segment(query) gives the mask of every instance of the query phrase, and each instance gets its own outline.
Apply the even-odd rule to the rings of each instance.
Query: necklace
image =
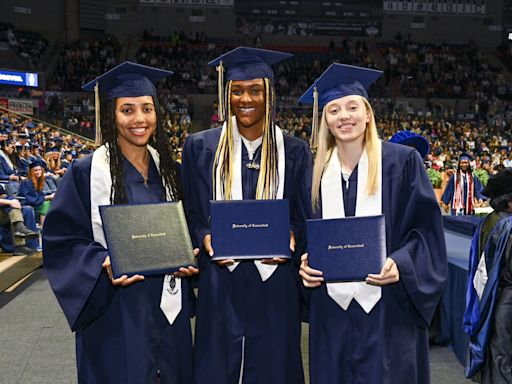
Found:
[[[261,152],[261,146],[259,152],[257,149],[252,159],[250,159],[250,162],[246,164],[246,167],[249,169],[259,170],[260,169],[260,165],[257,161],[259,156]]]

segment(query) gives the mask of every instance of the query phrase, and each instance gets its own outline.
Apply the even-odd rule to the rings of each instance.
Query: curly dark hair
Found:
[[[124,176],[123,157],[118,141],[118,135],[115,120],[115,99],[113,100],[102,100],[100,106],[100,112],[102,139],[102,144],[108,145],[110,170],[112,181],[112,186],[110,200],[112,204],[123,204],[128,202],[126,192],[124,186]],[[167,134],[161,120],[161,108],[156,98],[152,97],[157,117],[157,127],[155,133],[149,140],[149,144],[155,148],[159,155],[160,160],[159,171],[162,177],[166,191],[172,198],[174,202],[182,199],[182,192],[176,163],[173,159],[171,150]]]

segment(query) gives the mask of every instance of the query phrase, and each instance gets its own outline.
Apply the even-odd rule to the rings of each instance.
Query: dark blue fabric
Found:
[[[298,384],[304,382],[300,346],[301,324],[301,285],[298,274],[298,264],[301,250],[297,249],[292,262],[281,264],[267,281],[263,283],[253,261],[242,261],[233,272],[216,264],[203,250],[199,257],[199,293],[197,307],[195,350],[195,372],[194,383],[199,384],[207,383],[214,384],[238,383],[242,353],[242,337],[245,337],[244,374],[243,383]],[[201,244],[205,234],[209,232],[209,202],[212,197],[212,168],[221,130],[215,129],[201,132],[190,136],[184,146],[182,171],[186,208],[191,231],[194,235],[196,244]],[[305,142],[285,135],[284,139],[286,162],[285,166],[284,197],[289,199],[292,227],[298,240],[302,238],[303,227],[309,202],[306,178],[311,166],[311,155]],[[244,199],[255,197],[256,184],[259,171],[247,168],[248,156],[242,143],[242,186]]]
[[[318,92],[318,103],[320,108],[324,106],[331,101],[345,96],[354,95],[358,95],[367,99],[368,95],[367,90],[371,84],[377,80],[384,72],[374,69],[354,66],[345,64],[333,63],[324,71],[298,100],[300,103],[313,104],[314,98],[314,89],[316,88]]]
[[[14,247],[10,225],[0,226],[0,245],[4,251],[9,252],[13,252]],[[30,206],[22,206],[21,209],[24,221],[25,226],[33,231],[37,231],[34,208]],[[29,247],[33,249],[37,249],[40,245],[39,237],[36,238],[25,240],[25,244]]]
[[[39,207],[45,201],[45,197],[42,191],[37,191],[34,186],[32,180],[27,178],[28,179],[23,180],[20,185],[18,195],[24,197],[23,204],[25,205],[29,205],[35,208]]]
[[[456,213],[452,206],[455,190],[455,180],[456,172],[450,178],[441,198],[444,204],[450,205],[452,215],[455,215]],[[477,176],[473,175],[474,198],[481,200],[486,200],[482,193],[484,187]],[[467,178],[465,178],[462,188],[463,188],[463,198],[465,203],[467,196]],[[463,214],[472,214],[470,211]]]
[[[473,281],[480,259],[479,251],[480,227],[477,230],[473,239],[470,255],[469,274],[466,296],[466,310],[464,314],[464,327],[465,331],[470,337],[468,358],[465,373],[466,377],[472,377],[480,370],[486,358],[486,349],[492,333],[492,323],[494,311],[496,306],[498,289],[500,277],[500,271],[501,263],[505,255],[508,240],[512,232],[512,216],[501,220],[494,228],[485,247],[485,259],[488,278],[481,299],[478,298],[476,291],[473,285]],[[493,236],[498,236],[498,242],[493,240]]]
[[[79,383],[155,383],[160,369],[160,383],[181,384],[190,382],[192,374],[192,343],[189,316],[192,310],[188,280],[182,278],[182,310],[171,327],[159,306],[164,276],[145,277],[145,280],[126,287],[113,286],[101,265],[109,251],[94,241],[90,218],[90,172],[92,156],[73,163],[63,179],[45,222],[43,234],[44,264],[48,278],[72,330],[76,331],[76,351]],[[163,188],[155,166],[151,161],[147,188],[142,177],[130,163],[125,161],[124,168],[126,191],[130,203],[149,203],[163,201]]]
[[[447,216],[443,216],[443,224],[446,229],[469,236],[473,236],[475,232],[477,227],[483,218],[481,217],[469,215],[457,216]]]
[[[448,272],[445,243],[440,213],[433,190],[420,157],[416,150],[402,145],[383,143],[382,182],[382,206],[386,221],[386,240],[388,256],[396,262],[400,275],[399,282],[382,287],[382,297],[379,303],[368,315],[364,314],[358,304],[353,301],[345,312],[327,294],[324,285],[310,290],[310,375],[312,384],[335,383],[391,383],[396,384],[429,383],[428,327],[442,293]],[[315,213],[317,219],[321,217],[321,206]]]
[[[9,180],[10,175],[15,174],[15,172],[14,168],[10,167],[6,160],[1,156],[0,157],[0,180],[4,181]]]

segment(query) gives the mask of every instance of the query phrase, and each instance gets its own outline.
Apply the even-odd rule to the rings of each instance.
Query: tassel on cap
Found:
[[[318,133],[319,127],[318,116],[319,110],[318,91],[316,85],[313,90],[313,108],[312,125],[312,129],[310,142],[310,146],[312,151],[316,151],[318,143]]]
[[[224,68],[222,60],[221,60],[218,66],[216,66],[216,70],[218,73],[218,113],[219,121],[225,121],[225,108],[224,81]]]
[[[99,147],[102,143],[102,139],[100,123],[100,104],[99,89],[99,85],[97,81],[94,87],[95,99],[95,145]]]

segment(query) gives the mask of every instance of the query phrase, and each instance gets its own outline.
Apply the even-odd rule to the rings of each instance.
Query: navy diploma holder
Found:
[[[325,281],[332,282],[365,281],[368,274],[376,274],[380,273],[386,258],[386,247],[385,218],[383,214],[376,216],[352,217],[334,219],[307,220],[308,263],[311,268],[322,271]]]
[[[291,258],[291,252],[289,248],[290,234],[289,204],[287,199],[277,200],[246,200],[210,201],[210,220],[212,240],[212,246],[214,250],[213,260],[234,259],[260,259],[276,257]]]
[[[150,275],[159,275],[177,271],[181,267],[195,266],[196,262],[188,229],[182,201],[147,204],[125,204],[101,206],[99,208],[103,223],[103,228],[110,258],[113,274],[115,278],[125,275],[131,276],[135,274]]]

